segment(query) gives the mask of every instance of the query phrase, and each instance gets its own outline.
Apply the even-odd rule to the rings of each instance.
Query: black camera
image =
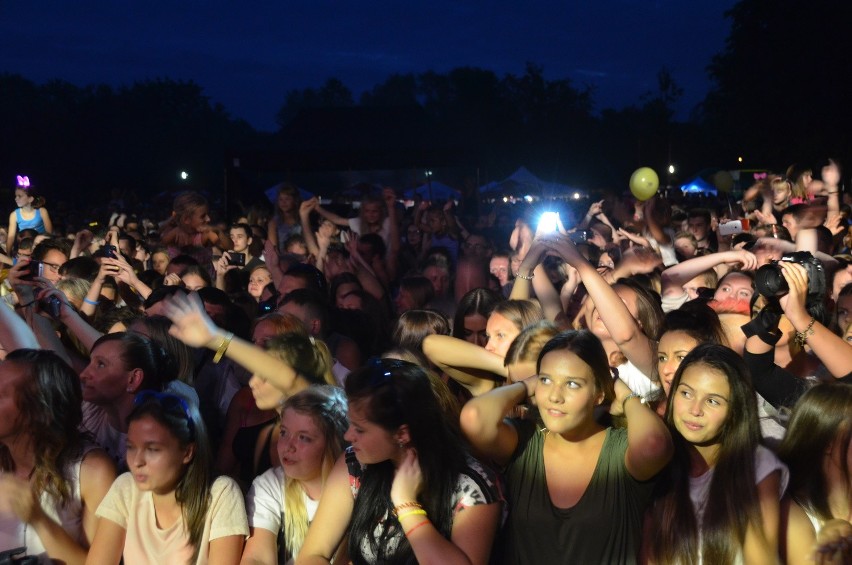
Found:
[[[246,253],[228,252],[228,265],[234,266],[245,267]]]
[[[60,317],[62,302],[60,298],[56,296],[50,296],[40,301],[39,305],[42,311],[47,312],[52,318],[57,319]]]
[[[807,302],[822,301],[826,291],[826,281],[824,269],[820,261],[807,251],[799,251],[783,255],[781,259],[762,266],[755,273],[755,285],[758,292],[766,298],[780,297],[786,295],[790,290],[778,263],[785,262],[797,263],[805,267],[808,277],[808,287]]]

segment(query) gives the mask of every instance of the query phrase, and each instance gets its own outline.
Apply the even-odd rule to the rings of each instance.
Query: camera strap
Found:
[[[751,321],[741,327],[741,329],[747,338],[757,335],[765,344],[775,346],[782,336],[778,328],[778,324],[781,317],[781,313],[771,306],[767,306],[760,311]]]

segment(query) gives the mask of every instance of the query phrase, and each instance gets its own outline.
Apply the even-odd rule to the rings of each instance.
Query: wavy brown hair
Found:
[[[32,477],[34,492],[47,492],[65,504],[72,498],[73,492],[69,470],[71,463],[83,454],[84,435],[78,431],[82,418],[82,394],[79,378],[72,368],[53,352],[46,350],[18,349],[8,354],[4,363],[16,365],[25,370],[25,377],[19,380],[14,394],[19,416],[16,426],[17,431],[30,435],[30,446],[35,461]],[[7,447],[0,443],[0,471],[15,471],[15,464]]]

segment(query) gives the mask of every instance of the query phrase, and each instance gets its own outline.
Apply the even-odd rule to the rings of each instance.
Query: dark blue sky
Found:
[[[620,0],[505,2],[431,0],[427,2],[386,1],[242,1],[149,1],[95,0],[30,2],[3,0],[0,4],[0,72],[18,73],[38,83],[57,78],[81,85],[94,84],[129,85],[138,80],[164,78],[196,81],[213,101],[222,103],[233,116],[243,118],[259,129],[275,130],[275,116],[288,90],[321,85],[328,77],[339,77],[357,97],[393,72],[447,71],[458,66],[482,67],[502,74],[523,74],[526,60],[542,65],[548,79],[569,78],[578,86],[594,85],[596,109],[619,107],[638,102],[642,94],[656,89],[656,73],[666,66],[684,91],[678,114],[684,118],[710,87],[705,70],[712,56],[723,48],[731,23],[722,16],[735,0]]]

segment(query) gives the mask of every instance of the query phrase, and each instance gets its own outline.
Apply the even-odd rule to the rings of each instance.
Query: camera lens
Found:
[[[763,296],[768,298],[783,296],[789,292],[789,287],[782,274],[780,267],[776,264],[769,264],[761,267],[756,271],[755,278],[755,285],[759,293]]]

